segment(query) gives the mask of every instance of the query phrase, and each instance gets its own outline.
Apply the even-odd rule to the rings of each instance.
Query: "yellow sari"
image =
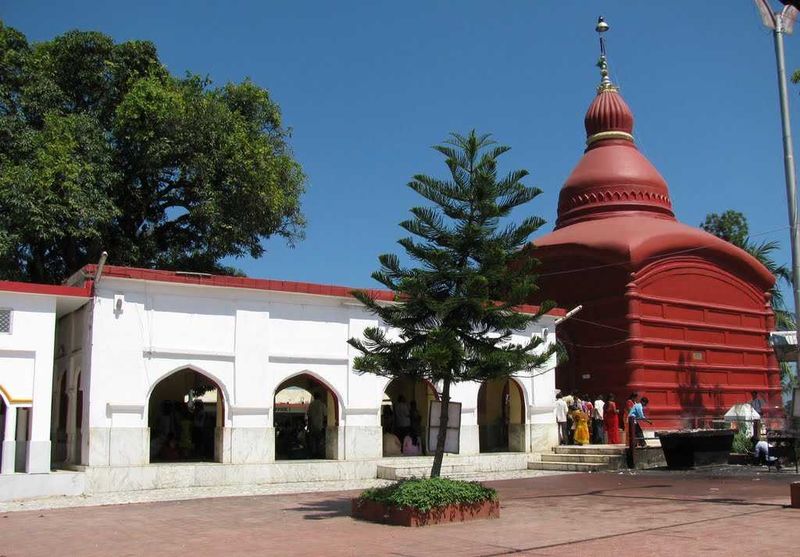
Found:
[[[586,413],[581,410],[575,410],[572,414],[572,418],[576,425],[574,435],[574,440],[576,444],[583,445],[588,444],[590,440],[588,426],[588,417]]]

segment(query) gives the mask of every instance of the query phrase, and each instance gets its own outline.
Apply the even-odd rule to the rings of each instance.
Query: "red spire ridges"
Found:
[[[599,133],[610,132],[620,132],[632,134],[634,121],[632,112],[620,94],[613,88],[600,90],[587,111],[584,122],[588,139]]]

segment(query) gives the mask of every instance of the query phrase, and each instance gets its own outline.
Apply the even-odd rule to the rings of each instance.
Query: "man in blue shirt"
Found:
[[[640,402],[635,403],[629,414],[629,420],[633,417],[635,430],[634,431],[637,446],[642,447],[646,447],[646,443],[644,437],[639,421],[645,421],[652,425],[651,421],[645,417],[644,408],[648,405],[649,401],[647,397],[642,397]]]

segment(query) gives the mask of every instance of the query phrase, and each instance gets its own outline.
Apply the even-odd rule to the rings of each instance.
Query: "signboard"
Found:
[[[796,418],[800,418],[800,388],[794,388],[793,394],[792,405],[792,417]]]
[[[458,454],[460,450],[460,435],[461,403],[457,402],[450,402],[448,406],[448,420],[444,452],[449,453]],[[429,405],[428,420],[428,453],[434,453],[437,443],[442,406],[441,401],[430,401]]]

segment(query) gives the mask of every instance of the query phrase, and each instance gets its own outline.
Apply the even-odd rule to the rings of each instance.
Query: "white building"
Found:
[[[94,266],[87,266],[62,287],[0,282],[0,390],[4,401],[3,474],[0,478],[0,499],[60,492],[91,492],[168,487],[376,477],[378,466],[398,460],[384,457],[384,434],[418,432],[424,449],[429,401],[438,397],[435,385],[356,374],[351,366],[356,352],[345,342],[379,323],[343,287],[106,266],[98,283],[93,284]],[[553,417],[555,358],[543,369],[487,384],[461,383],[451,387],[452,400],[462,404],[458,459],[476,469],[524,468],[531,454],[547,450],[558,440]],[[555,321],[564,311],[553,310],[516,340],[523,341],[536,334],[554,343]],[[316,393],[324,405],[324,430],[314,434],[306,423],[307,402]],[[414,425],[406,430],[390,416],[401,398],[416,405]],[[276,395],[288,388],[296,392],[276,403]],[[391,292],[372,291],[380,299],[391,300]],[[51,468],[70,471],[47,473]]]

